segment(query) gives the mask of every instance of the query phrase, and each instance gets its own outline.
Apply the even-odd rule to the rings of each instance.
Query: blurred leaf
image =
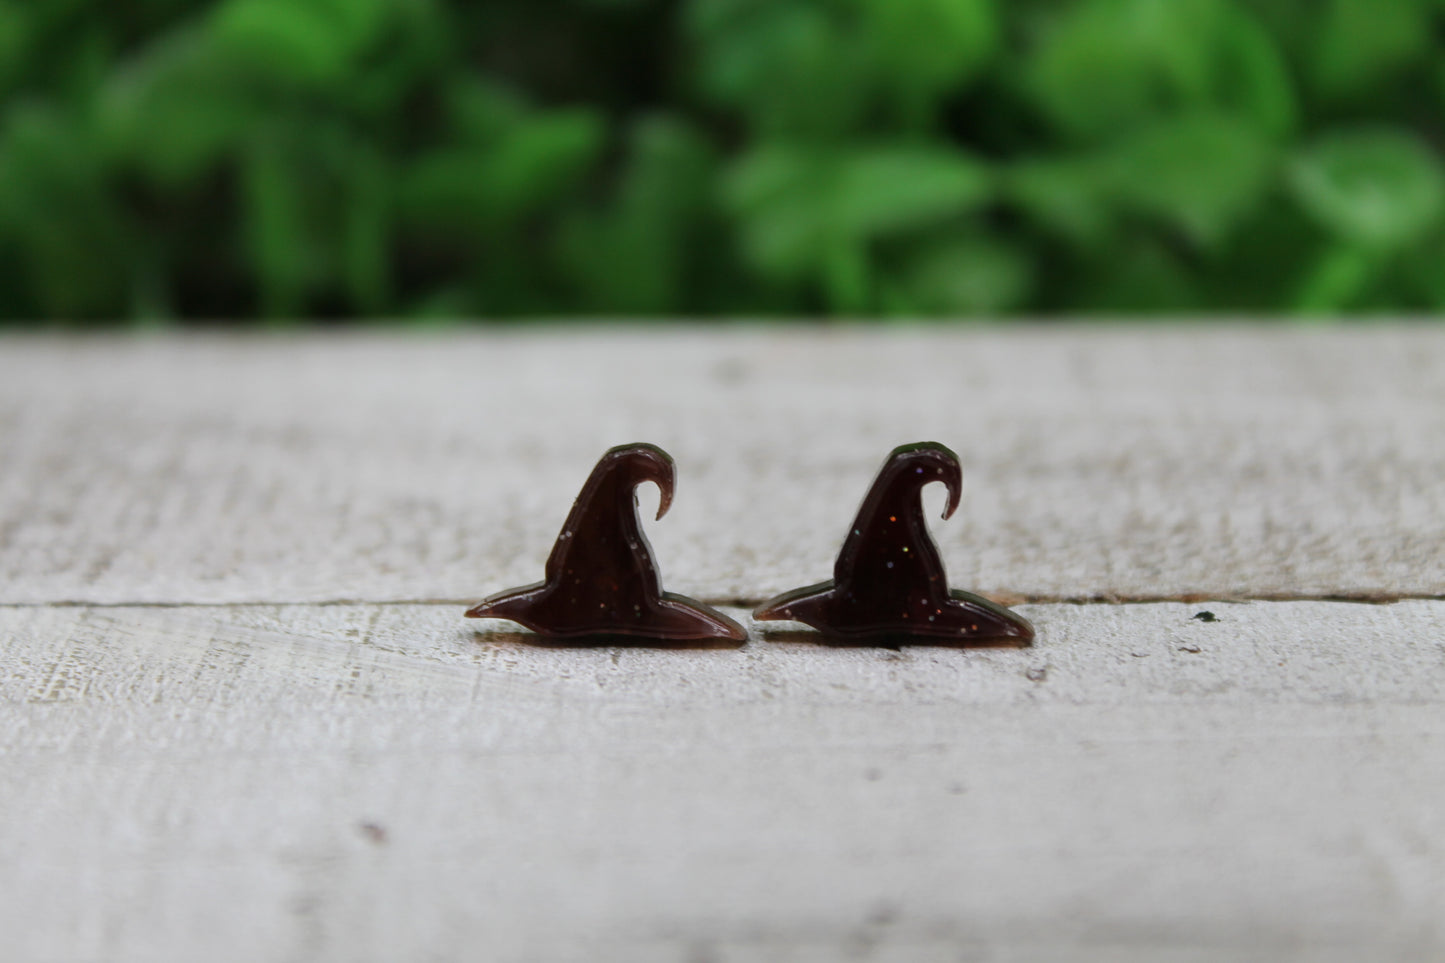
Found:
[[[1177,312],[1196,308],[1205,301],[1199,284],[1176,255],[1154,239],[1142,237],[1087,258],[1077,279],[1072,310],[1093,313],[1138,313]]]
[[[978,208],[993,198],[993,178],[983,164],[965,154],[947,149],[876,147],[841,155],[783,147],[761,148],[740,160],[727,182],[729,204],[740,216],[743,252],[763,273],[781,279],[821,281],[833,306],[850,312],[865,310],[869,301],[870,275],[867,243],[877,238],[921,228]]]
[[[832,135],[854,126],[865,109],[866,84],[865,45],[849,33],[838,16],[838,6],[817,0],[694,0],[685,7],[689,31],[696,39],[700,54],[696,67],[696,83],[704,95],[716,102],[742,111],[760,134],[785,133],[794,138],[810,135]]]
[[[23,253],[26,279],[35,297],[34,310],[57,320],[98,315],[126,300],[129,269],[123,220],[107,193],[97,154],[85,131],[61,115],[40,105],[29,104],[9,109],[0,128],[0,242],[7,238]]]
[[[1308,49],[1317,38],[1320,0],[1243,0],[1242,4],[1257,18],[1262,26],[1291,60],[1298,60],[1302,51]]]
[[[21,76],[32,43],[31,30],[27,6],[10,0],[4,0],[0,5],[0,94],[7,93]]]
[[[783,278],[802,277],[819,262],[830,220],[827,179],[833,174],[827,161],[813,154],[785,147],[760,148],[738,160],[725,184],[727,204],[738,216],[744,254],[765,274]]]
[[[485,144],[504,136],[509,131],[526,120],[528,108],[524,98],[516,91],[476,76],[467,76],[449,85],[445,92],[446,111],[449,123],[459,142],[469,144]]]
[[[390,0],[226,0],[217,10],[209,26],[220,51],[252,66],[267,76],[303,86],[333,86],[351,71],[357,57],[375,39],[384,23]]]
[[[1004,191],[1010,201],[1029,215],[1034,222],[1075,244],[1090,248],[1105,242],[1114,225],[1114,218],[1105,184],[1092,163],[1076,158],[1022,160],[1007,168],[1003,179]]]
[[[1373,84],[1391,73],[1397,73],[1436,48],[1432,36],[1431,12],[1427,0],[1326,0],[1323,15],[1318,20],[1312,67],[1316,85],[1331,96],[1349,98],[1365,95]]]
[[[349,145],[342,250],[345,285],[351,301],[359,312],[374,316],[387,309],[391,299],[392,172],[385,158],[367,145]]]
[[[1022,161],[1006,171],[1007,196],[1042,226],[1075,244],[1091,246],[1113,242],[1119,214],[1143,215],[1181,232],[1202,248],[1217,248],[1243,219],[1254,211],[1275,181],[1279,153],[1273,142],[1255,129],[1227,115],[1200,113],[1169,118],[1147,125],[1093,154],[1079,153],[1063,159]]]
[[[235,145],[258,116],[257,106],[241,95],[217,61],[217,53],[199,31],[180,31],[135,57],[105,88],[99,106],[102,132],[110,155],[136,165],[161,184],[177,188],[195,179]]]
[[[1418,298],[1423,308],[1438,311],[1445,310],[1445,271],[1441,271],[1440,265],[1445,262],[1445,237],[1438,231],[1403,253],[1401,271],[1404,281]]]
[[[863,148],[842,156],[783,147],[761,148],[740,160],[729,178],[728,195],[731,205],[742,215],[749,248],[766,268],[786,275],[816,262],[817,254],[831,236],[841,235],[860,240],[902,229],[920,226],[978,207],[991,196],[991,178],[984,165],[962,153],[938,148]]]
[[[1333,133],[1317,141],[1297,158],[1288,180],[1297,201],[1317,222],[1344,241],[1370,248],[1393,249],[1413,242],[1438,223],[1445,200],[1445,176],[1438,157],[1417,139],[1397,131],[1360,129]]]
[[[702,222],[712,214],[711,189],[715,158],[711,147],[690,127],[671,119],[655,118],[640,123],[632,132],[629,162],[611,208],[576,218],[564,239],[565,255],[586,293],[588,302],[605,312],[660,313],[682,311],[686,276]]]
[[[1382,265],[1376,252],[1356,247],[1342,246],[1326,251],[1316,263],[1295,299],[1294,306],[1298,312],[1309,314],[1333,314],[1350,306],[1367,286],[1380,272]]]
[[[1216,106],[1229,110],[1251,120],[1260,131],[1279,138],[1293,133],[1299,121],[1299,108],[1290,67],[1278,41],[1256,20],[1241,8],[1231,5],[1225,13],[1221,25],[1222,34],[1215,71]]]
[[[596,157],[602,145],[603,130],[598,116],[587,110],[559,110],[529,115],[487,146],[461,147],[436,152],[418,161],[407,174],[401,190],[408,210],[417,218],[469,229],[495,228],[554,200],[574,184]]]
[[[1107,136],[1148,119],[1174,112],[1213,107],[1239,111],[1270,132],[1282,133],[1293,124],[1294,102],[1287,68],[1269,37],[1246,13],[1224,0],[1082,0],[1061,8],[1026,65],[1028,84],[1043,111],[1062,131],[1082,139]]]
[[[1062,130],[1078,135],[1098,135],[1154,114],[1170,103],[1200,103],[1207,94],[1210,50],[1207,39],[1217,30],[1218,4],[1204,0],[1085,0],[1062,8],[1029,64],[1029,79],[1043,109]]]
[[[1244,312],[1276,312],[1294,307],[1301,279],[1311,268],[1319,253],[1320,242],[1318,228],[1283,193],[1273,189],[1235,228],[1223,248],[1212,252],[1200,278],[1208,299],[1199,306],[1207,311]]]
[[[1278,154],[1272,145],[1249,126],[1219,115],[1202,114],[1163,120],[1129,137],[1104,156],[1104,176],[1111,192],[1126,207],[1173,225],[1204,247],[1218,246],[1230,230],[1258,204],[1259,198],[1272,182]]]
[[[994,177],[984,164],[958,151],[928,147],[881,147],[854,150],[838,168],[836,192],[833,197],[833,227],[860,236],[873,237],[926,224],[954,213],[974,209],[991,199]]]
[[[350,51],[344,37],[319,4],[305,0],[229,0],[218,7],[211,29],[220,50],[251,63],[258,72],[300,85],[323,85],[337,82],[343,76]]]
[[[388,18],[397,4],[397,0],[308,0],[331,24],[349,50],[356,52],[368,47],[377,40],[387,25]],[[288,4],[293,5],[309,2],[307,0],[288,0]]]
[[[762,133],[786,134],[791,138],[827,138],[861,127],[878,104],[890,104],[912,130],[925,128],[940,98],[976,75],[995,52],[999,31],[993,0],[695,0],[686,7],[688,28],[701,50],[697,80],[703,93],[716,102],[741,110]]]
[[[958,316],[991,315],[1017,308],[1027,300],[1032,288],[1032,266],[1027,254],[1015,247],[981,235],[934,244],[910,257],[900,276],[888,282],[885,303],[891,314]]]
[[[313,273],[313,259],[304,212],[304,188],[300,182],[296,162],[279,138],[274,135],[256,138],[244,156],[243,179],[247,235],[250,258],[257,271],[262,313],[273,321],[294,319],[302,315],[308,286]]]
[[[550,112],[519,125],[490,151],[484,173],[497,209],[507,216],[556,194],[574,181],[601,149],[604,132],[600,118],[589,110],[570,109]]]
[[[873,52],[873,58],[884,85],[896,88],[916,122],[925,123],[932,99],[972,78],[994,53],[1000,34],[992,0],[856,0],[862,12],[860,30]]]

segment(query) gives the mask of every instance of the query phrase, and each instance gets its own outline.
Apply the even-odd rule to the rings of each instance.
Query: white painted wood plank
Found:
[[[604,960],[1421,960],[1445,955],[1445,751],[1445,602],[1382,606],[1318,603],[1209,604],[1220,622],[1191,621],[1200,605],[1025,606],[1041,632],[1032,650],[852,649],[756,640],[738,651],[540,648],[447,606],[0,607],[0,927],[9,960],[375,959]]]
[[[671,588],[711,599],[756,599],[827,574],[842,534],[874,471],[894,444],[928,438],[951,444],[965,461],[965,503],[955,519],[935,530],[958,586],[1039,598],[1114,595],[1134,597],[1445,594],[1445,327],[1420,325],[1319,330],[1216,327],[854,330],[781,328],[589,330],[282,338],[0,339],[0,601],[190,602],[467,599],[535,578],[574,494],[601,451],[615,443],[650,439],[677,456],[680,483],[672,514],[649,529]]]

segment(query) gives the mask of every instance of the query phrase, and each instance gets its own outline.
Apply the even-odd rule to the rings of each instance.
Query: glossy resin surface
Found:
[[[663,591],[650,544],[640,526],[635,491],[644,482],[656,483],[661,493],[657,519],[669,509],[675,488],[675,467],[670,455],[652,444],[631,444],[612,448],[599,460],[576,499],[546,563],[542,582],[493,594],[465,613],[468,617],[512,620],[548,638],[609,642],[620,638],[680,642],[712,640],[745,641],[746,632],[737,622],[696,600]]]
[[[969,644],[975,643],[1029,645],[1035,632],[1027,620],[986,598],[948,588],[944,565],[924,519],[921,491],[928,484],[939,481],[947,486],[948,500],[943,515],[946,520],[956,511],[961,493],[961,470],[956,454],[934,441],[897,447],[889,456],[864,499],[836,561],[833,580],[786,592],[760,605],[753,614],[755,620],[791,620],[809,624],[833,639],[863,644],[907,642]]]

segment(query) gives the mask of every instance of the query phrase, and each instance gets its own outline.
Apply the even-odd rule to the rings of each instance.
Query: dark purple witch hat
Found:
[[[614,447],[599,460],[576,499],[545,565],[545,581],[491,595],[466,613],[467,617],[509,619],[548,637],[562,639],[629,637],[680,642],[710,640],[746,641],[746,632],[738,623],[710,607],[684,596],[663,592],[650,545],[639,523],[635,491],[644,481],[658,485],[661,495],[657,518],[664,516],[672,501],[676,472],[672,458],[657,446],[641,443]]]
[[[961,494],[961,470],[956,454],[936,442],[921,442],[894,449],[870,488],[838,556],[832,580],[786,592],[762,604],[753,613],[754,620],[789,620],[807,623],[833,639],[861,644],[902,642],[970,644],[979,643],[1029,645],[1035,632],[1028,621],[986,598],[948,588],[944,565],[924,519],[921,489],[932,481],[946,484],[949,497],[943,516],[947,520],[957,508]]]

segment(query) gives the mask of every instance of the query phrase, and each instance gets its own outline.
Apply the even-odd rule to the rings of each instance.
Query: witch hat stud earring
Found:
[[[600,459],[576,499],[546,563],[544,581],[491,595],[466,613],[467,617],[505,619],[517,622],[545,637],[571,639],[630,637],[665,641],[746,640],[746,632],[739,624],[718,611],[685,596],[663,592],[651,548],[638,519],[635,489],[645,481],[658,485],[661,495],[657,518],[667,513],[674,492],[675,470],[671,456],[652,444],[615,446]]]
[[[947,587],[945,569],[924,520],[920,490],[932,481],[946,484],[949,498],[942,517],[949,518],[958,506],[961,492],[961,469],[956,455],[940,443],[925,442],[894,448],[867,494],[836,561],[833,580],[790,591],[761,604],[753,613],[754,620],[792,620],[809,624],[835,640],[859,644],[899,642],[971,644],[981,642],[1029,645],[1035,633],[1024,618],[987,599]]]

